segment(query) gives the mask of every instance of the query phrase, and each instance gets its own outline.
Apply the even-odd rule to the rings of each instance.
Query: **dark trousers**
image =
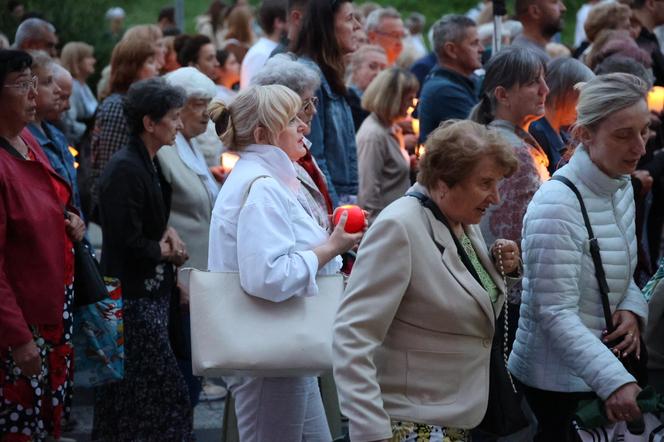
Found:
[[[572,423],[579,401],[588,399],[592,399],[597,396],[593,393],[565,393],[541,390],[532,387],[524,386],[524,391],[526,399],[538,422],[537,432],[534,438],[534,442],[576,442],[578,439]]]

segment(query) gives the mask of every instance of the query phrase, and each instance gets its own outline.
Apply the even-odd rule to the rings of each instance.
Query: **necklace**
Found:
[[[509,315],[508,298],[508,294],[506,293],[503,310],[504,312],[504,322],[503,347],[502,349],[504,365],[514,393],[518,393],[512,377],[512,376],[507,367],[508,365],[508,352],[507,352],[509,341],[508,331],[509,329],[508,319]],[[505,288],[506,292],[508,291],[506,277],[503,262],[502,243],[498,241],[498,264],[500,272]]]

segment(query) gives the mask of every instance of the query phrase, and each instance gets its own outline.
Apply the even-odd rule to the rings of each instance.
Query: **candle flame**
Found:
[[[224,152],[221,156],[221,164],[224,170],[224,172],[228,173],[232,170],[239,159],[239,157],[237,154],[229,152]]]
[[[648,94],[647,99],[648,106],[649,110],[656,112],[662,112],[664,109],[664,87],[658,86],[654,86]]]

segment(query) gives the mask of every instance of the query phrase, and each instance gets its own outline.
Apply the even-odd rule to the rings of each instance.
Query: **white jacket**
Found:
[[[595,270],[589,251],[588,235],[576,196],[562,182],[548,181],[536,192],[524,218],[522,241],[524,272],[521,314],[513,350],[509,360],[509,370],[524,384],[540,389],[561,392],[593,391],[604,400],[619,387],[635,380],[599,338],[605,325]],[[637,251],[634,220],[635,212],[632,186],[628,175],[613,179],[602,172],[591,160],[585,148],[579,146],[568,165],[555,172],[574,182],[583,197],[594,233],[598,240],[609,289],[609,299],[612,312],[617,309],[633,311],[645,323],[648,311],[646,302],[632,278],[637,259]]]

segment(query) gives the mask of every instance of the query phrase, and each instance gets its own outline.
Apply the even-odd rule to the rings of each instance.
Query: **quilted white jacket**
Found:
[[[635,380],[599,338],[605,325],[598,286],[590,253],[588,237],[577,198],[562,182],[548,181],[535,194],[524,217],[522,241],[524,272],[521,312],[515,343],[509,361],[509,370],[524,384],[540,389],[561,392],[593,391],[604,400],[620,386]],[[555,173],[574,182],[583,197],[594,233],[597,238],[610,291],[609,296],[612,313],[617,309],[632,311],[641,318],[644,326],[647,316],[647,304],[632,277],[637,260],[633,192],[629,176],[613,179],[602,172],[591,160],[585,148],[579,146],[568,164]]]

